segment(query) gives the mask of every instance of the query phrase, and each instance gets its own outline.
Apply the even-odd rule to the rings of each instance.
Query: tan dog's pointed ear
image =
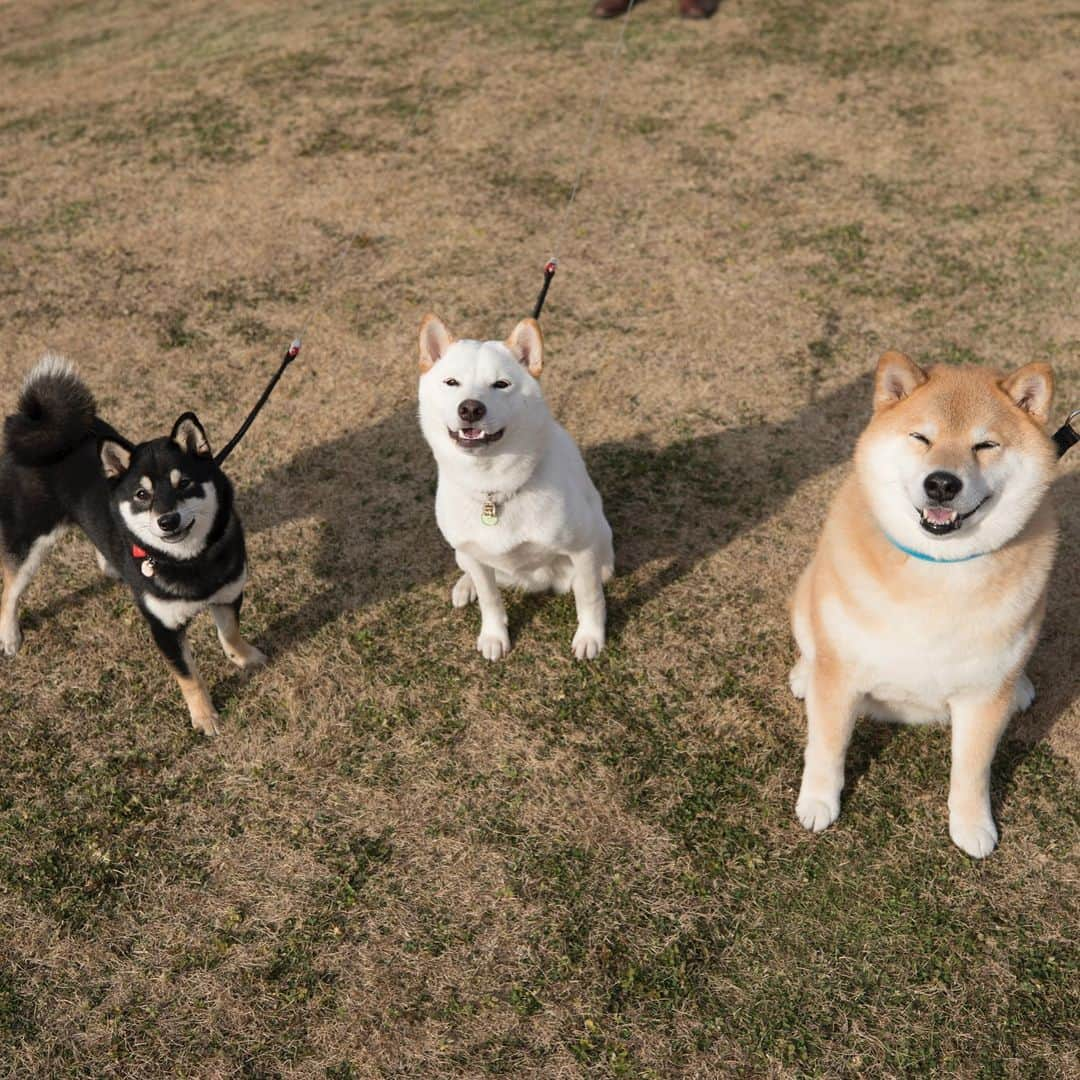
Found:
[[[1003,381],[1001,386],[1019,408],[1028,413],[1040,423],[1045,424],[1049,418],[1054,388],[1053,374],[1050,365],[1042,362],[1034,362],[1023,366]]]
[[[514,355],[533,377],[539,377],[543,367],[543,344],[542,335],[538,322],[530,317],[519,322],[505,343]]]
[[[875,377],[874,408],[875,412],[893,405],[907,397],[922,384],[926,382],[928,377],[925,371],[904,355],[895,351],[887,351],[879,360]]]
[[[441,320],[433,314],[428,314],[422,321],[419,332],[419,367],[422,375],[431,369],[438,360],[442,358],[450,347],[454,340]]]

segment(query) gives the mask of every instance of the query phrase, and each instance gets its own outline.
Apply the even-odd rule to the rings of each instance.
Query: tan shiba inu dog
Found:
[[[873,418],[858,441],[854,469],[834,501],[815,555],[799,582],[793,600],[793,630],[801,656],[791,672],[791,690],[807,704],[808,736],[797,814],[805,828],[821,832],[839,816],[846,747],[859,714],[906,722],[951,721],[950,836],[972,857],[986,857],[998,843],[989,794],[990,767],[997,743],[1010,717],[1030,704],[1035,692],[1023,670],[1038,637],[1058,531],[1047,490],[1056,472],[1057,453],[1045,431],[1053,390],[1052,372],[1046,364],[1030,363],[1007,377],[980,368],[935,367],[927,373],[898,352],[888,352],[877,365]]]

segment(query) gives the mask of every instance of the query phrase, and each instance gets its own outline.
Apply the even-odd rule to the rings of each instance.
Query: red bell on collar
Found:
[[[147,552],[139,546],[132,544],[131,553],[135,559],[143,559],[147,557]]]

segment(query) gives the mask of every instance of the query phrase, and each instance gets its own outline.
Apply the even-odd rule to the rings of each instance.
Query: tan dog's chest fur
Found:
[[[989,770],[995,747],[1011,714],[1030,705],[1034,691],[1023,670],[1038,637],[1057,537],[1056,518],[1046,494],[1055,458],[1040,424],[1049,405],[1049,371],[1033,364],[1015,375],[1048,382],[1036,411],[1017,385],[977,369],[938,370],[927,376],[903,357],[888,353],[879,366],[877,414],[860,440],[855,469],[834,500],[817,551],[794,591],[792,620],[800,657],[791,674],[792,691],[807,700],[808,736],[805,768],[797,810],[802,823],[817,832],[838,815],[846,746],[857,715],[907,722],[952,721],[954,734],[949,829],[955,842],[974,857],[989,854],[997,840],[989,803]],[[927,497],[928,506],[910,505],[920,488],[950,469],[974,505],[953,531],[939,536],[919,527],[920,514],[946,518],[953,513]]]

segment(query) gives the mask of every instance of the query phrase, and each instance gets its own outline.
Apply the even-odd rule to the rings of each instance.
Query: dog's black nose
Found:
[[[483,418],[486,413],[486,406],[480,401],[473,399],[468,399],[461,402],[458,407],[458,414],[461,420],[467,423],[473,423]]]
[[[928,496],[933,500],[942,504],[947,504],[958,495],[962,488],[963,484],[962,480],[954,474],[939,470],[931,473],[924,480],[924,488]]]
[[[158,527],[164,532],[173,532],[177,530],[180,524],[181,516],[178,512],[172,512],[160,516],[157,520]]]

